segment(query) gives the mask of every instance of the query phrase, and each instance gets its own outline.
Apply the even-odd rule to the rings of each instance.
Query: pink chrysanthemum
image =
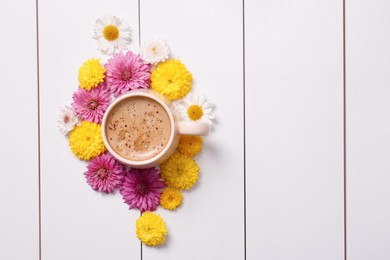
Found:
[[[108,194],[121,187],[123,183],[127,171],[123,165],[116,160],[114,158],[110,153],[105,153],[96,157],[90,161],[87,167],[88,171],[84,173],[88,183],[94,190],[104,192]]]
[[[80,87],[73,95],[73,101],[74,101],[72,105],[77,115],[79,115],[83,120],[92,122],[97,123],[101,123],[102,118],[105,112],[111,101],[110,91],[103,85],[97,87],[88,91]]]
[[[139,55],[133,54],[130,50],[126,54],[122,53],[118,53],[112,58],[111,58],[105,66],[106,70],[106,81],[111,91],[114,95],[116,97],[127,91],[135,89],[144,88],[149,88],[150,77],[151,71],[150,73],[151,66],[145,63]]]
[[[159,169],[154,168],[147,169],[132,169],[128,172],[126,176],[122,187],[120,190],[124,200],[130,207],[130,209],[134,208],[138,208],[141,212],[150,211],[154,211],[158,207],[160,200],[160,196],[162,192],[162,189],[166,187],[165,183],[160,179]]]

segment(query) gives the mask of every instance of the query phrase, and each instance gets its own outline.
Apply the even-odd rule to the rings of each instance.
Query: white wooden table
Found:
[[[0,259],[59,260],[137,259],[272,260],[390,260],[390,85],[390,2],[385,0],[285,0],[120,0],[106,1],[102,0],[66,1],[35,0],[1,1],[0,8],[2,61],[0,65],[2,84],[1,135],[3,139],[1,152],[0,213]],[[169,234],[166,245],[159,248],[142,247],[135,235],[135,221],[140,214],[136,211],[129,211],[119,194],[104,196],[91,190],[83,175],[86,165],[73,156],[68,146],[67,139],[59,134],[56,124],[59,107],[71,103],[71,97],[77,86],[77,72],[82,62],[91,57],[103,57],[96,49],[96,42],[91,38],[94,20],[107,12],[125,18],[133,27],[133,43],[130,50],[138,52],[139,44],[151,38],[165,38],[176,56],[183,61],[194,76],[194,92],[205,92],[217,105],[217,121],[214,132],[205,140],[204,150],[196,159],[201,168],[200,180],[195,188],[184,194],[184,205],[176,212],[158,210],[167,223]]]

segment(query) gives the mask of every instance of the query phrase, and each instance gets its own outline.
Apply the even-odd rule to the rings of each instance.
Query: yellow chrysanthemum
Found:
[[[187,136],[183,135],[182,137],[181,135],[180,141],[178,147],[179,152],[190,157],[192,157],[196,155],[202,150],[203,138],[200,136]]]
[[[162,164],[160,166],[161,177],[169,187],[173,187],[179,190],[186,190],[192,187],[196,182],[198,178],[199,172],[199,168],[196,162],[191,158],[185,155],[176,152],[167,160]]]
[[[182,98],[191,90],[192,75],[187,69],[182,62],[178,60],[172,59],[158,64],[156,69],[152,72],[151,77],[151,89],[152,89],[162,94],[171,100],[174,100]]]
[[[76,126],[70,133],[69,138],[69,145],[73,153],[79,158],[84,160],[88,160],[103,153],[106,149],[103,142],[101,130],[101,126],[98,124],[86,121],[83,121],[80,126]]]
[[[98,86],[99,84],[104,82],[105,74],[106,69],[100,64],[100,60],[98,59],[88,59],[79,69],[79,74],[78,78],[80,85],[80,87],[89,90]]]
[[[183,194],[182,196],[181,192],[174,188],[166,187],[162,192],[160,199],[160,203],[162,207],[168,210],[174,210],[179,206],[181,205],[183,198]]]
[[[163,244],[165,241],[165,236],[168,231],[162,218],[160,215],[150,212],[145,212],[137,219],[136,224],[136,234],[139,240],[144,244],[150,246],[157,246]]]

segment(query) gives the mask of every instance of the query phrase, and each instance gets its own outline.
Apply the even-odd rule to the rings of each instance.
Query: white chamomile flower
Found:
[[[185,121],[194,121],[201,120],[206,122],[212,125],[213,121],[215,117],[215,105],[210,101],[208,99],[205,95],[196,95],[189,93],[186,97],[179,101],[175,102],[175,106],[180,120]]]
[[[58,126],[62,134],[65,135],[72,130],[77,125],[78,127],[81,123],[80,119],[75,115],[74,111],[71,107],[67,106],[61,108],[61,111],[59,115],[57,120],[58,124]]]
[[[142,45],[140,49],[140,55],[145,62],[147,63],[154,64],[154,65],[160,62],[162,62],[169,58],[170,53],[170,49],[165,40],[150,40]]]
[[[94,29],[94,33],[93,38],[97,40],[98,44],[98,48],[103,54],[110,55],[126,50],[128,45],[132,42],[131,28],[123,19],[107,14],[102,17],[97,19],[95,23]]]

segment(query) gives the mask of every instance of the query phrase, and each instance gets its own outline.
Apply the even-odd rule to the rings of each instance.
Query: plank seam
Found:
[[[36,62],[37,68],[37,112],[37,118],[38,144],[38,200],[38,229],[39,227],[38,236],[38,254],[39,260],[43,259],[42,258],[42,245],[41,241],[42,237],[41,230],[42,225],[41,218],[41,157],[40,159],[41,151],[41,140],[40,121],[41,123],[40,116],[40,69],[39,71],[40,66],[40,62],[39,58],[40,54],[39,49],[39,21],[38,0],[36,0],[36,6],[35,10],[36,20],[36,52],[37,58]]]
[[[141,45],[141,24],[140,26],[141,22],[141,18],[140,16],[141,12],[140,8],[141,10],[141,0],[138,0],[138,22],[139,38],[139,48]]]
[[[344,159],[343,157],[344,165],[343,173],[344,181],[344,260],[347,260],[347,155],[346,157],[347,151],[347,134],[346,130],[347,126],[346,117],[347,116],[346,111],[347,110],[346,103],[346,0],[343,0],[343,140],[344,138],[343,146]]]
[[[139,49],[141,46],[141,0],[138,0],[138,33],[139,39],[138,44],[139,42]],[[141,241],[140,244],[140,259],[143,260],[143,246]],[[140,213],[140,217],[142,214],[143,213]]]
[[[244,259],[246,260],[247,256],[246,255],[247,243],[246,238],[247,240],[247,225],[246,221],[247,217],[246,196],[246,141],[246,87],[245,89],[246,80],[245,82],[246,76],[246,69],[245,65],[246,61],[245,57],[246,53],[245,46],[245,0],[242,0],[242,20],[243,26],[242,30],[243,38],[243,54],[242,52],[243,58],[243,146],[244,176],[244,184],[243,182],[244,188],[244,222]]]

